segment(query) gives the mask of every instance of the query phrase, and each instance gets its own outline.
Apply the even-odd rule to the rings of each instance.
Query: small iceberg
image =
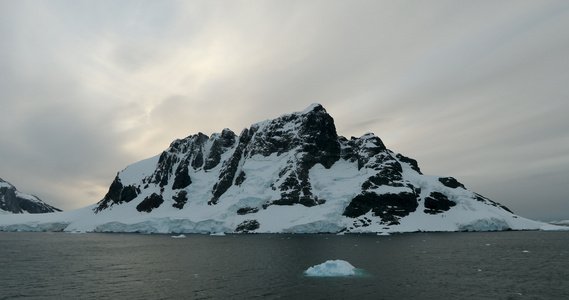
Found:
[[[223,232],[218,232],[214,233],[211,233],[210,236],[225,236],[225,233]]]
[[[186,238],[187,237],[183,234],[181,234],[177,236],[170,236],[173,238],[178,239],[182,238]]]
[[[319,277],[338,277],[351,276],[356,274],[355,267],[350,264],[349,262],[341,260],[329,260],[324,263],[308,268],[304,273],[308,276]]]

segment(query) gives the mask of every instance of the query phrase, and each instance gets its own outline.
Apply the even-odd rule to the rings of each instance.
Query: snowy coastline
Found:
[[[178,234],[186,234],[191,233],[208,234],[233,233],[232,226],[235,222],[230,219],[223,220],[205,219],[194,221],[181,215],[161,216],[133,213],[129,216],[124,215],[118,208],[105,214],[94,214],[92,209],[95,205],[67,212],[39,214],[3,214],[0,220],[0,231],[39,232],[116,232]],[[515,230],[569,231],[569,227],[556,225],[534,221],[520,217],[512,218],[507,224],[507,228],[498,227],[495,220],[488,219],[472,220],[469,227],[455,222],[445,222],[451,218],[440,218],[437,223],[425,216],[418,217],[411,215],[402,219],[400,225],[390,226],[388,230],[380,226],[371,226],[359,228],[350,232],[355,233],[384,233],[425,232],[491,231]],[[305,224],[291,223],[283,217],[284,222],[271,224],[270,230],[256,230],[255,233],[338,233],[350,223],[350,218],[338,219],[335,223],[322,220],[318,221],[308,220]],[[116,221],[122,215],[121,221]]]

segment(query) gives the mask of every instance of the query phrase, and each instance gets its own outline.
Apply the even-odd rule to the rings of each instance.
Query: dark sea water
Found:
[[[167,235],[113,234],[21,233],[0,232],[0,299],[260,299],[569,299],[569,232],[531,232],[453,233],[415,233],[387,236],[365,235],[231,235],[223,236],[189,235],[181,240]],[[330,278],[307,277],[302,273],[308,268],[332,259],[342,259],[363,270],[366,275],[354,277]]]

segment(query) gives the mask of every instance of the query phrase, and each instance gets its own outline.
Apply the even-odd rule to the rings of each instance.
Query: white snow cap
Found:
[[[313,110],[318,107],[322,107],[322,105],[318,103],[312,103],[312,104],[307,107],[307,108],[302,111],[298,112],[295,113],[299,114],[305,114]]]

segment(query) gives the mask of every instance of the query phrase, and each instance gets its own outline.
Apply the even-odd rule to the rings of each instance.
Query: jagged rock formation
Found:
[[[16,214],[27,213],[42,213],[59,212],[61,210],[45,203],[36,196],[22,193],[17,190],[12,184],[0,178],[0,210]]]
[[[137,163],[118,173],[105,196],[93,209],[96,214],[112,211],[116,207],[145,214],[184,216],[192,222],[212,222],[220,231],[251,232],[266,232],[283,231],[300,232],[388,230],[415,215],[424,222],[453,214],[457,215],[474,211],[481,205],[492,208],[492,218],[517,218],[507,208],[468,190],[454,178],[423,175],[416,161],[387,149],[380,138],[371,133],[348,139],[337,134],[333,119],[320,104],[313,104],[305,110],[255,124],[238,135],[228,129],[209,137],[200,133],[175,141],[159,156]],[[489,222],[499,230],[509,228],[508,222]]]
[[[100,211],[113,205],[132,201],[144,189],[159,186],[161,193],[151,195],[154,204],[162,201],[158,200],[166,187],[172,190],[182,190],[192,183],[190,172],[207,172],[221,165],[218,180],[211,188],[211,197],[207,203],[214,206],[223,194],[232,186],[240,186],[248,177],[241,167],[248,158],[258,155],[268,157],[274,154],[279,156],[285,153],[295,158],[288,161],[271,186],[272,189],[281,191],[281,196],[265,204],[265,208],[269,205],[286,205],[301,204],[309,207],[323,203],[324,199],[319,199],[312,194],[308,172],[315,164],[321,164],[328,168],[341,158],[341,146],[339,142],[333,121],[321,105],[316,105],[307,114],[290,114],[267,122],[256,124],[245,130],[238,137],[232,130],[224,129],[221,134],[215,134],[209,137],[201,133],[173,142],[167,150],[161,154],[155,171],[150,175],[142,179],[142,185],[133,185],[123,186],[119,174],[115,179],[107,194],[95,210]],[[182,208],[185,202],[173,198],[178,208]],[[226,160],[222,162],[220,157],[227,154]],[[142,202],[147,202],[151,198],[146,198]],[[355,156],[352,152],[346,156]]]

